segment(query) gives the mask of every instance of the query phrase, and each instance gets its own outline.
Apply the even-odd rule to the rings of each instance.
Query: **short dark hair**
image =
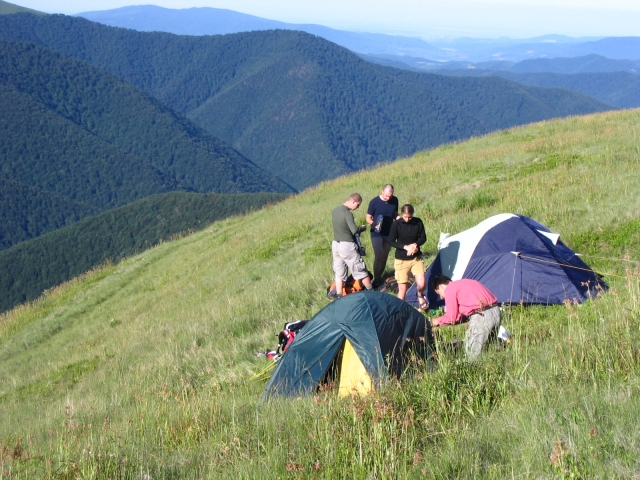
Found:
[[[362,198],[360,194],[358,193],[354,193],[350,195],[349,200],[352,200],[358,203],[362,203]]]
[[[447,285],[452,281],[451,278],[441,274],[436,274],[431,283],[431,286],[432,290],[437,290],[440,286],[441,285]]]
[[[405,213],[413,216],[414,212],[414,207],[410,204],[404,204],[401,209],[401,213]]]

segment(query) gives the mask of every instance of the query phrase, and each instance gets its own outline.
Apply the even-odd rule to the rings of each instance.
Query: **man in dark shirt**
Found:
[[[366,229],[366,225],[356,226],[352,211],[356,210],[362,204],[362,198],[358,193],[354,193],[341,205],[333,209],[332,214],[332,222],[334,234],[332,244],[333,270],[335,274],[336,293],[338,297],[342,296],[343,288],[343,284],[347,279],[348,273],[348,269],[351,269],[353,278],[357,280],[361,280],[366,289],[371,290],[372,286],[366,266],[360,254],[357,246],[354,240],[354,235],[362,232]]]
[[[391,246],[387,239],[393,221],[398,218],[399,201],[394,195],[394,187],[390,184],[386,184],[383,188],[379,196],[372,199],[369,204],[366,217],[366,221],[371,227],[370,231],[373,250],[375,255],[373,268],[374,280],[374,287],[376,287],[381,283]]]

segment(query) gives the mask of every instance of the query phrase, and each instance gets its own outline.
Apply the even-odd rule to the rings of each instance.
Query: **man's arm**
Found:
[[[349,229],[350,230],[352,235],[354,235],[358,233],[360,233],[366,230],[366,226],[365,225],[361,226],[360,227],[355,224],[355,221],[353,215],[350,211],[346,212],[345,213],[345,220]]]
[[[375,203],[375,198],[374,197],[369,203],[366,216],[366,221],[369,225],[373,225],[374,223],[375,206],[374,201]]]
[[[448,288],[445,292],[445,309],[446,311],[444,315],[432,320],[431,325],[435,326],[452,325],[460,322],[462,316],[459,312],[459,307],[455,293],[456,292],[450,292]]]
[[[374,221],[374,219],[372,215],[368,213],[366,215],[366,221],[369,225],[373,225]]]

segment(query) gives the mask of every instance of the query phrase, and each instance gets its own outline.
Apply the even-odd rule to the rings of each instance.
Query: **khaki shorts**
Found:
[[[354,279],[359,280],[363,279],[369,276],[365,263],[358,252],[355,242],[338,242],[334,240],[332,243],[333,267],[336,280],[346,281],[348,276],[348,269],[351,269],[352,275]]]
[[[395,276],[397,283],[401,284],[408,283],[409,279],[409,272],[411,272],[414,277],[425,273],[425,268],[422,256],[419,256],[410,260],[402,260],[396,259],[394,260]]]

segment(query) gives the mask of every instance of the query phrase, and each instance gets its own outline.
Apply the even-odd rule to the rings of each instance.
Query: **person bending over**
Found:
[[[405,300],[409,278],[409,272],[413,273],[417,286],[419,310],[424,311],[429,306],[424,296],[425,280],[425,267],[420,246],[426,242],[426,234],[424,225],[421,219],[413,216],[414,212],[413,206],[409,204],[404,204],[401,210],[401,218],[393,222],[389,235],[389,243],[396,248],[394,265],[395,269],[395,277],[398,284],[398,298]]]
[[[353,278],[361,281],[367,290],[373,289],[365,263],[360,254],[354,239],[354,235],[362,232],[366,229],[366,225],[356,226],[352,211],[356,210],[362,204],[362,198],[358,193],[354,193],[341,205],[334,208],[332,212],[332,221],[334,234],[332,244],[332,255],[333,261],[332,265],[335,276],[336,293],[338,297],[342,297],[343,285],[348,277],[348,270],[351,270]]]
[[[491,333],[499,329],[501,321],[501,313],[496,296],[480,282],[470,279],[464,279],[453,281],[448,277],[443,275],[436,275],[432,281],[431,288],[445,301],[445,314],[430,321],[433,327],[456,324],[468,321],[467,331],[464,341],[466,355],[470,361],[475,361],[479,356]]]

